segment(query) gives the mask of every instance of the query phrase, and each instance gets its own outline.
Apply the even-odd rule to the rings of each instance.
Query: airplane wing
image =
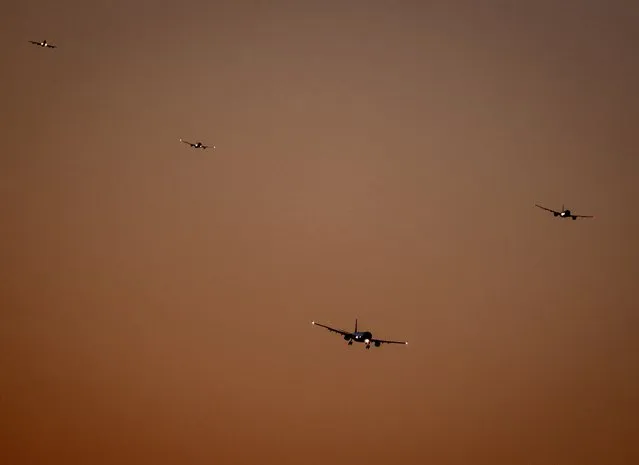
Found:
[[[399,344],[406,345],[409,343],[406,341],[393,341],[376,339],[372,339],[371,341],[372,343],[389,344]]]
[[[40,43],[36,41],[31,41],[31,40],[29,41],[31,44],[40,45]]]
[[[191,143],[185,140],[181,139],[180,140],[180,141],[186,144],[191,145]]]
[[[313,321],[312,324],[315,325],[322,327],[330,331],[330,332],[334,332],[344,336],[348,335],[353,337],[353,333],[340,330],[333,328],[330,327]]]
[[[590,215],[572,215],[573,217],[580,218],[594,218],[594,216]]]
[[[555,211],[551,209],[544,207],[538,204],[535,204],[535,206],[542,209],[556,214],[560,214],[562,212]]]
[[[57,45],[46,45],[50,48],[57,48]]]

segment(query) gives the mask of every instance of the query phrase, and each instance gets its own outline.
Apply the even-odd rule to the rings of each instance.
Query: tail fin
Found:
[[[355,328],[354,332],[356,333],[358,329],[357,318],[355,320]]]

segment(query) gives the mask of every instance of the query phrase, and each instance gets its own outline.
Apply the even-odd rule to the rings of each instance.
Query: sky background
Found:
[[[639,463],[639,311],[636,294],[639,271],[639,132],[638,2],[554,0],[405,2],[357,1],[34,1],[5,4],[0,21],[0,460],[7,464],[260,464],[615,465]],[[350,347],[339,337],[309,323],[314,320],[350,331],[356,318],[377,337],[409,340],[409,346]],[[536,202],[598,217],[594,220],[560,220],[533,206]],[[216,144],[216,152],[191,150],[179,138]],[[60,47],[53,50],[31,46],[27,40],[46,40]]]

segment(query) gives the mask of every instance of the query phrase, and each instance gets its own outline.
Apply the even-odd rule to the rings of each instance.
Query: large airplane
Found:
[[[594,218],[594,216],[588,215],[573,215],[569,209],[564,209],[563,204],[561,211],[556,211],[542,206],[536,203],[535,206],[542,209],[547,211],[552,212],[555,217],[568,218],[572,218],[572,220],[576,220],[578,218]]]
[[[211,146],[205,145],[198,141],[199,142],[192,143],[187,141],[180,138],[180,141],[191,146],[192,148],[205,149],[211,147],[215,150],[215,146]]]
[[[28,41],[32,44],[40,46],[46,48],[55,48],[58,46],[50,44],[45,40],[41,41],[43,42],[32,41]]]
[[[382,344],[409,344],[405,341],[396,341],[377,339],[373,339],[371,331],[358,331],[357,318],[355,321],[355,328],[354,333],[333,328],[313,321],[312,324],[322,327],[332,332],[338,333],[344,337],[344,340],[348,341],[349,347],[354,342],[363,343],[366,345],[366,349],[370,349],[371,343],[378,347]]]

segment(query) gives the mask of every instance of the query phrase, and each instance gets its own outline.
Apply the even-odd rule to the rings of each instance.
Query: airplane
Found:
[[[55,48],[58,46],[50,44],[45,40],[41,42],[32,41],[28,41],[32,44],[47,48]]]
[[[344,340],[348,341],[348,346],[352,345],[354,341],[359,343],[363,343],[366,345],[366,349],[370,349],[371,343],[378,347],[382,344],[402,344],[406,345],[409,343],[405,341],[394,341],[378,339],[373,339],[371,331],[358,331],[358,326],[357,319],[355,319],[355,328],[354,332],[342,331],[313,321],[312,324],[322,327],[332,332],[338,333],[344,337]]]
[[[556,211],[542,206],[535,203],[535,206],[542,209],[547,211],[552,212],[555,217],[568,218],[572,218],[572,220],[576,220],[578,218],[594,218],[594,216],[588,215],[573,215],[569,209],[564,209],[563,204],[561,211]]]
[[[215,150],[215,146],[211,146],[205,145],[198,141],[199,142],[193,143],[189,142],[180,138],[180,141],[191,146],[191,147],[201,149],[205,149],[211,147]]]

